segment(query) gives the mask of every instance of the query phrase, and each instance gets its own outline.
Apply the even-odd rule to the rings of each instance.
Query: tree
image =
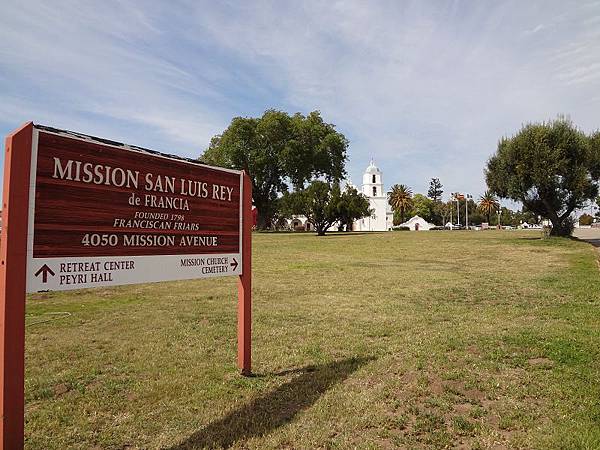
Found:
[[[472,198],[465,199],[468,201],[468,219],[470,225],[479,225],[487,220],[487,217],[479,210],[478,205]],[[462,214],[461,219],[462,221]]]
[[[408,186],[401,184],[394,184],[392,187],[388,197],[388,202],[394,212],[395,213],[397,212],[401,223],[405,222],[405,214],[412,206],[412,191]],[[396,213],[394,216],[394,225],[398,225],[396,223]]]
[[[441,199],[443,192],[443,186],[439,180],[438,178],[432,178],[430,182],[430,184],[428,192],[428,197],[432,199],[435,203]]]
[[[519,201],[530,211],[550,220],[553,224],[551,235],[560,236],[569,236],[573,228],[572,213],[583,206],[586,201],[596,198],[598,194],[598,182],[600,178],[600,132],[588,136],[578,129],[569,121],[563,118],[551,122],[525,125],[514,137],[500,139],[496,153],[489,159],[485,172],[487,183],[491,191],[501,197]]]
[[[435,203],[435,212],[436,218],[440,220],[438,224],[436,221],[436,225],[440,225],[444,226],[450,219],[453,210],[453,206],[452,201],[445,202],[439,201]]]
[[[410,215],[417,215],[431,223],[434,212],[434,208],[435,204],[433,200],[421,194],[415,194],[412,199],[412,207],[410,211]]]
[[[486,215],[488,224],[491,222],[491,215],[496,212],[497,212],[500,207],[500,205],[495,195],[488,189],[479,199],[479,203],[477,207],[482,213]]]
[[[354,221],[370,215],[373,213],[372,212],[368,198],[353,187],[347,186],[345,190],[342,192],[337,208],[337,214],[340,227],[345,227],[346,231],[352,231],[352,226]]]
[[[337,210],[341,195],[339,185],[332,186],[327,182],[316,180],[309,184],[307,188],[290,193],[286,192],[282,198],[282,207],[289,213],[303,215],[312,223],[319,236],[324,235],[327,230],[335,223],[338,217]]]
[[[282,208],[288,215],[297,214],[304,215],[314,227],[319,236],[325,235],[326,231],[337,222],[347,226],[347,230],[351,230],[353,221],[371,214],[368,199],[353,188],[348,187],[343,193],[338,183],[329,183],[319,180],[315,180],[309,184],[307,188],[290,193],[285,193],[281,200]]]
[[[514,225],[515,219],[514,221],[515,212],[506,207],[501,207],[500,210],[500,224],[501,226]]]
[[[269,109],[260,118],[250,118],[236,117],[223,133],[212,138],[209,148],[202,155],[200,160],[208,164],[246,171],[252,180],[253,194],[253,201],[258,210],[258,228],[263,229],[269,227],[277,213],[279,196],[288,191],[289,187],[300,190],[310,181],[317,178],[322,178],[329,182],[340,180],[345,174],[346,153],[348,142],[344,135],[335,130],[335,126],[324,122],[317,110],[305,116],[299,113],[290,116],[284,112]]]
[[[596,213],[596,217],[600,217],[600,196],[598,196],[595,201],[595,202],[597,206],[598,211]]]
[[[584,226],[588,226],[592,224],[593,222],[593,216],[585,213],[579,217],[579,224]]]

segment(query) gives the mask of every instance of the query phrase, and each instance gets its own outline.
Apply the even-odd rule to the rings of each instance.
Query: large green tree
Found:
[[[552,235],[561,236],[571,235],[573,227],[572,213],[583,206],[586,201],[593,199],[598,195],[598,184],[600,177],[600,132],[589,136],[578,129],[568,120],[561,118],[550,122],[525,125],[514,137],[500,139],[496,154],[489,159],[485,172],[486,180],[490,190],[501,197],[521,202],[530,211],[552,221]]]
[[[306,183],[315,178],[322,178],[328,181],[339,181],[345,174],[345,165],[348,142],[344,135],[335,130],[335,126],[324,122],[318,110],[305,116],[299,113],[291,116],[284,112],[269,109],[259,118],[235,117],[224,132],[212,138],[209,148],[201,155],[200,160],[208,164],[246,171],[252,180],[253,194],[253,201],[258,210],[258,228],[263,229],[270,226],[278,210],[278,198],[291,187],[295,189],[302,189]]]

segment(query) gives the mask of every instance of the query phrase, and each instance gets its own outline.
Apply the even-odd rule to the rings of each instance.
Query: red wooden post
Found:
[[[238,284],[238,366],[241,370],[242,375],[247,376],[251,375],[251,306],[252,300],[251,281],[252,275],[251,262],[252,258],[251,256],[252,248],[251,244],[252,232],[252,186],[250,178],[246,173],[243,174],[242,201],[242,273],[239,277]]]
[[[22,449],[24,445],[24,367],[25,345],[25,305],[28,217],[29,193],[33,124],[29,122],[6,138],[5,149],[4,183],[0,256],[0,417],[0,445],[2,450]]]

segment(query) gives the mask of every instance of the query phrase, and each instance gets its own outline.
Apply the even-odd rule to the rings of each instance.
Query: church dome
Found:
[[[379,168],[374,164],[373,160],[371,160],[369,165],[366,169],[365,173],[368,174],[380,174],[381,172]]]

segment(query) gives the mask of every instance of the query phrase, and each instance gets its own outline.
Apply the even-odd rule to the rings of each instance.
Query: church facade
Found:
[[[359,191],[368,198],[373,215],[357,220],[354,224],[353,230],[357,231],[387,231],[392,229],[393,221],[393,213],[388,203],[388,197],[383,184],[383,172],[371,161],[363,174],[362,187]]]

